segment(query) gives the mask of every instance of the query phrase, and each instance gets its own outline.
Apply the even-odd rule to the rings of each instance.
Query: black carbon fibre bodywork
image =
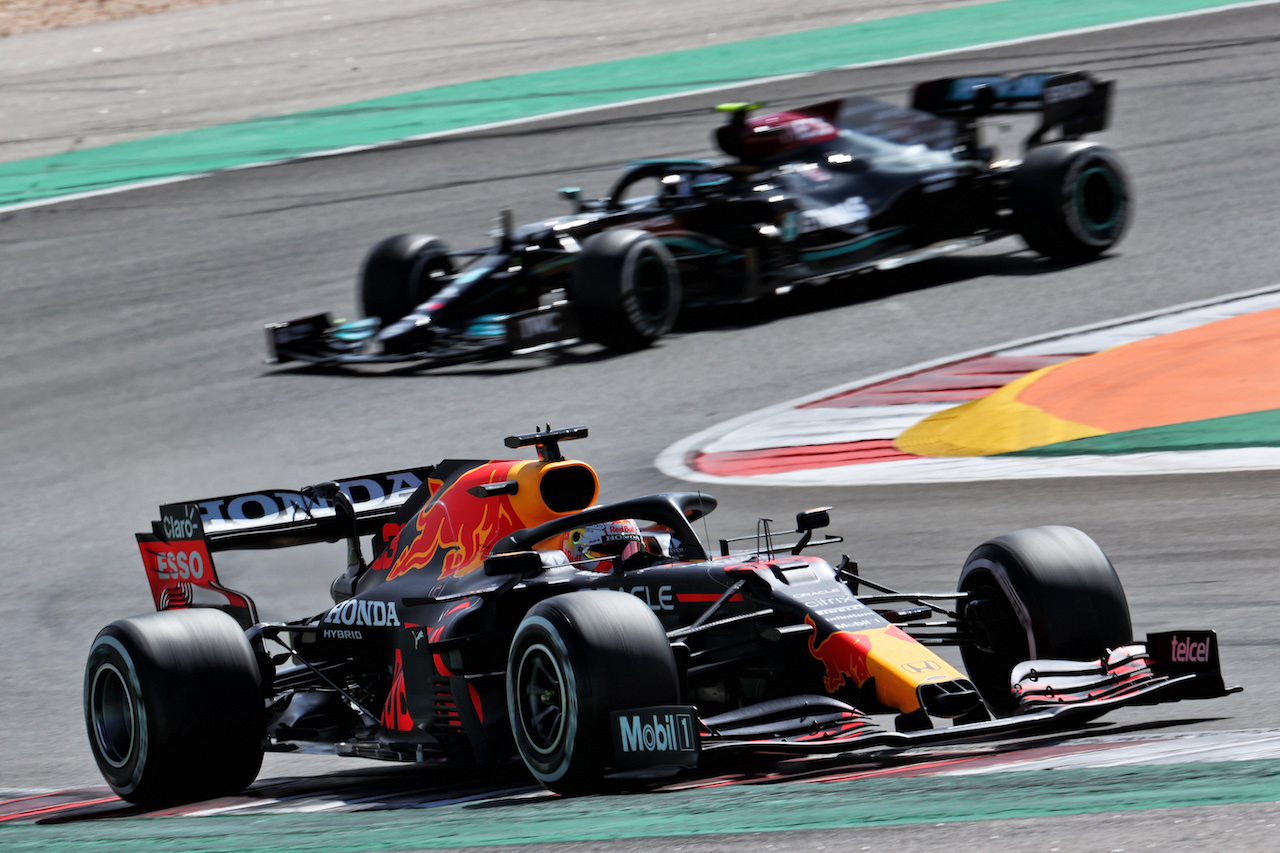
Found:
[[[1040,120],[1026,140],[1027,151],[1073,143],[1107,125],[1111,84],[1080,73],[940,79],[918,85],[910,108],[856,96],[762,116],[751,115],[756,105],[726,105],[729,119],[715,134],[729,160],[656,160],[631,162],[604,197],[586,200],[577,189],[562,190],[574,211],[515,228],[506,214],[492,246],[466,251],[447,251],[436,237],[398,234],[375,247],[364,265],[358,290],[367,318],[343,323],[324,313],[267,326],[268,362],[331,365],[419,362],[428,365],[502,358],[593,342],[618,350],[638,349],[663,335],[683,308],[749,303],[807,285],[849,280],[853,273],[896,268],[1025,232],[1038,250],[1083,260],[1117,243],[1128,219],[1127,185],[1115,157],[1107,151],[1103,178],[1086,169],[1068,203],[1095,218],[1084,223],[1099,233],[1058,239],[1025,227],[1027,217],[1056,218],[1056,165],[1038,169],[1034,187],[1018,196],[1020,157],[1002,159],[979,138],[982,118],[1026,115]],[[634,283],[624,247],[605,247],[604,234],[623,231],[640,244],[650,239],[670,269],[648,286]],[[1024,212],[1013,202],[1028,195]]]
[[[237,620],[261,691],[263,748],[447,765],[524,761],[547,786],[566,793],[584,793],[607,781],[636,783],[696,768],[716,755],[830,753],[1012,736],[1083,723],[1115,707],[1226,695],[1213,631],[1168,632],[1132,642],[1125,613],[1120,644],[1093,660],[1036,659],[1015,664],[995,697],[931,651],[941,644],[987,652],[1007,630],[989,622],[991,590],[981,584],[956,592],[902,592],[870,579],[846,555],[834,563],[805,551],[843,541],[817,533],[831,521],[825,507],[797,512],[795,531],[777,532],[762,518],[756,533],[710,545],[698,531],[717,501],[701,492],[662,493],[599,505],[595,470],[560,453],[559,443],[587,435],[581,427],[510,437],[508,447],[537,446],[537,460],[460,460],[284,490],[269,489],[168,505],[139,543],[159,614],[112,624],[136,632],[141,620],[182,630],[192,609],[219,609]],[[346,540],[348,565],[331,583],[332,608],[289,622],[259,622],[251,597],[220,584],[213,557],[219,552]],[[126,689],[120,653],[100,653],[86,714],[101,754],[130,755],[126,729],[145,713],[120,711],[166,684]],[[643,531],[643,549],[599,552],[587,562],[571,562],[565,544],[583,529],[620,520]],[[1095,571],[1114,577],[1108,558],[1079,531],[1049,526],[1003,536],[1013,556],[1029,542],[1083,541],[1065,556],[1093,555]],[[1033,574],[1051,580],[1056,556],[1041,548]],[[229,618],[199,636],[237,635]],[[556,752],[560,742],[575,744],[576,756]]]

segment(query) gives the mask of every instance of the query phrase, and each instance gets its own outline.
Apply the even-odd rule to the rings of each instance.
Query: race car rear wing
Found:
[[[219,581],[211,554],[216,551],[266,549],[341,540],[351,535],[350,522],[340,516],[324,487],[308,487],[298,490],[271,489],[160,506],[160,519],[152,522],[151,532],[135,534],[157,610],[208,606],[231,613],[246,629],[258,621],[255,604],[247,595],[224,587]],[[435,468],[430,466],[369,475],[338,481],[329,489],[347,497],[355,514],[356,535],[387,534],[386,524],[398,525],[399,514],[422,502],[416,497]]]
[[[1017,76],[987,75],[937,79],[917,84],[912,101],[913,108],[942,117],[957,120],[963,127],[972,128],[977,119],[984,116],[1038,113],[1042,115],[1041,125],[1027,138],[1028,148],[1038,145],[1051,130],[1058,129],[1063,139],[1077,139],[1088,133],[1099,132],[1108,127],[1113,81],[1101,81],[1086,72],[1042,72]]]

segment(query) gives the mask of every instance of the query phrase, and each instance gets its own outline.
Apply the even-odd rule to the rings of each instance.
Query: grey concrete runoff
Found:
[[[9,161],[254,118],[284,114],[450,84],[553,69],[984,2],[991,0],[815,0],[789,5],[763,0],[650,0],[624,3],[571,0],[244,0],[232,3],[0,38],[0,161]]]

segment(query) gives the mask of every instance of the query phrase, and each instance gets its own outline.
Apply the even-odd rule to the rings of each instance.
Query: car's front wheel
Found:
[[[245,635],[234,619],[217,609],[171,610],[113,622],[97,634],[88,656],[84,684],[84,709],[91,749],[105,780],[121,798],[150,807],[194,801],[239,792],[254,781],[262,763],[265,715],[259,666]]]
[[[971,553],[963,566],[957,589],[968,596],[959,612],[972,641],[960,647],[968,675],[988,705],[1002,714],[1016,710],[1017,701],[1011,690],[1010,675],[1016,663],[1036,659],[1094,660],[1133,640],[1130,615],[1123,587],[1108,557],[1090,537],[1073,527],[1049,526],[1018,530],[989,540]]]
[[[436,293],[455,271],[447,246],[441,239],[430,235],[402,234],[386,238],[374,246],[367,255],[360,273],[358,297],[364,316],[378,319],[384,327],[404,317]]]
[[[629,351],[646,347],[673,328],[680,310],[682,295],[678,268],[670,252],[659,239],[646,232],[626,229],[599,232],[585,240],[581,252],[575,260],[570,283],[570,293],[588,338],[614,350]]]
[[[556,596],[534,605],[519,625],[510,649],[506,684],[508,709],[515,742],[525,765],[542,784],[559,794],[572,795],[598,792],[612,751],[610,716],[613,711],[678,702],[679,684],[673,653],[662,626],[647,605],[634,595],[609,591],[586,591]]]

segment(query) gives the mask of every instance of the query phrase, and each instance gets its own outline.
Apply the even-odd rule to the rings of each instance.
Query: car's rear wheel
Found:
[[[1077,262],[1095,258],[1119,242],[1132,219],[1132,204],[1128,181],[1119,157],[1105,147],[1089,141],[1052,142],[1032,149],[1014,173],[1010,193],[1014,226],[1031,249],[1054,260]]]
[[[682,297],[678,268],[670,252],[659,239],[644,231],[621,229],[601,232],[587,239],[575,261],[570,284],[570,293],[588,338],[614,350],[630,351],[646,347],[673,328],[680,310]]]
[[[384,326],[399,320],[436,293],[455,270],[445,242],[431,235],[401,234],[384,239],[374,246],[366,257],[360,273],[358,296],[364,316],[379,319]]]
[[[974,641],[960,648],[968,675],[987,704],[1000,713],[1015,711],[1018,702],[1011,692],[1010,673],[1018,662],[1043,658],[1091,661],[1132,640],[1131,620],[1124,590],[1108,557],[1090,537],[1073,527],[1049,526],[1018,530],[995,538],[978,547],[967,557],[957,588],[968,595],[960,614]]]
[[[613,711],[678,702],[679,683],[673,654],[663,628],[648,606],[635,596],[610,590],[562,594],[536,604],[520,623],[511,646],[507,674],[507,702],[515,743],[526,766],[543,785],[560,794],[571,795],[598,792],[612,751],[610,715]]]
[[[238,792],[253,782],[262,764],[265,718],[260,669],[242,629],[230,616],[212,608],[168,611],[115,621],[100,631],[91,648],[86,667],[84,690],[85,716],[91,748],[105,780],[120,797],[150,807],[187,802]]]

